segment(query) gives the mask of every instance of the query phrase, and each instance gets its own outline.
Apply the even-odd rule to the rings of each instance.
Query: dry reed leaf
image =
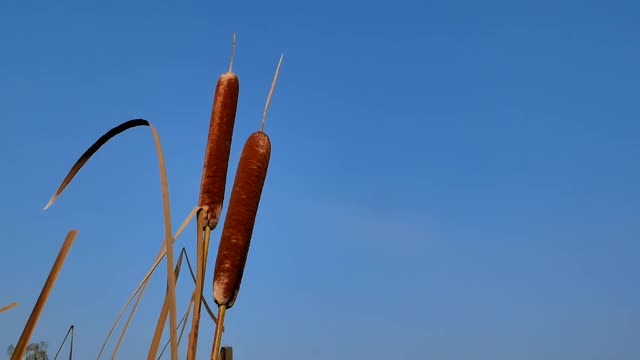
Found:
[[[179,327],[181,324],[182,326],[178,339],[178,345],[179,345],[186,327],[188,316],[191,310],[191,306],[193,305],[195,299],[194,298],[195,296],[193,292],[192,295],[191,300],[185,313],[179,323]],[[166,349],[170,342],[171,341],[167,341],[164,346],[157,359],[158,360],[161,358]]]
[[[53,360],[56,360],[69,335],[70,334],[71,334],[70,347],[70,352],[69,356],[70,360],[72,358],[73,348],[74,329],[74,325],[71,325],[66,334],[62,342],[55,355]]]
[[[165,297],[152,340],[152,344],[148,353],[148,359],[152,360],[155,359],[161,338],[166,322],[166,318],[168,314],[168,307],[169,303],[167,294],[165,294]],[[183,247],[181,251],[175,271],[176,275],[176,279],[179,277],[183,256],[186,255],[186,249]]]
[[[175,285],[175,277],[173,271],[173,265],[174,261],[173,254],[173,241],[171,227],[171,220],[168,187],[168,182],[164,158],[160,140],[155,127],[149,125],[153,133],[156,147],[160,170],[164,219],[165,237],[165,244],[167,260],[167,281],[168,287],[169,309],[170,330],[171,344],[171,360],[178,360],[177,345],[177,335],[176,331],[177,325]]]
[[[61,247],[43,287],[35,305],[21,335],[10,360],[18,360],[22,358],[29,342],[38,320],[50,293],[63,265],[74,240],[77,236],[78,230],[71,230],[68,233]]]
[[[112,356],[112,360],[114,360],[116,356],[121,343],[125,335],[131,320],[137,308],[139,302],[143,294],[146,287],[143,287],[140,291],[138,296],[123,328],[113,353]],[[176,266],[174,270],[176,281],[179,277],[183,256],[185,249],[183,248],[177,261]],[[165,295],[165,304],[167,304],[167,298]],[[164,318],[166,322],[166,313]],[[166,308],[163,306],[163,310]]]
[[[157,352],[166,320],[168,303],[166,296],[157,324],[152,341],[150,349],[148,353],[148,360],[153,360]],[[197,281],[191,264],[188,255],[184,247],[181,252],[179,262],[183,255],[186,260],[192,280],[197,286]],[[201,300],[205,307],[210,317],[215,324],[217,320],[207,302],[202,296]],[[179,269],[177,273],[179,276]],[[195,307],[194,310],[195,313]],[[224,332],[224,326],[223,329]]]
[[[166,253],[164,241],[155,260],[151,267],[147,272],[134,291],[130,296],[130,297],[119,313],[111,327],[102,345],[99,353],[97,359],[99,359],[112,333],[124,312],[138,292],[145,288],[147,285],[150,277],[155,270]],[[200,209],[197,205],[190,212],[174,235],[172,240],[175,242],[198,211]],[[188,263],[188,257],[186,256]]]
[[[194,299],[192,294],[192,298],[190,303],[182,319],[183,319],[182,326],[180,333],[178,337],[178,345],[179,345],[185,330],[187,322],[188,314],[190,313],[191,309],[191,307],[193,304]]]
[[[0,313],[1,313],[10,309],[17,306],[18,304],[18,302],[13,302],[8,305],[4,306],[5,307],[0,308]]]
[[[214,324],[217,323],[217,320],[207,301],[204,297],[202,297],[202,301],[210,317],[214,323]],[[187,253],[185,253],[185,257],[190,273],[191,276],[195,284],[196,278],[191,264]],[[224,332],[224,328],[223,326],[223,330]]]
[[[138,296],[127,319],[116,344],[116,345],[112,354],[111,360],[114,360],[116,356],[122,341],[127,330],[131,320],[135,312],[144,292],[146,288],[147,287],[143,287],[140,291]]]
[[[134,119],[125,122],[113,128],[103,135],[85,151],[73,166],[54,194],[45,208],[46,209],[52,204],[63,191],[80,169],[99,149],[102,146],[115,136],[131,128],[138,126],[147,126],[151,129],[156,149],[160,171],[164,227],[164,245],[166,250],[167,260],[167,284],[169,291],[169,311],[170,315],[172,346],[171,346],[172,360],[177,360],[176,326],[175,291],[175,280],[173,272],[173,240],[171,228],[171,221],[168,185],[165,162],[161,144],[157,130],[147,120],[141,119]]]
[[[61,183],[58,188],[45,207],[45,210],[50,207],[64,190],[84,164],[106,143],[112,138],[125,131],[131,128],[139,126],[151,126],[147,120],[141,119],[134,119],[125,122],[113,128],[104,134],[85,151],[76,162]]]

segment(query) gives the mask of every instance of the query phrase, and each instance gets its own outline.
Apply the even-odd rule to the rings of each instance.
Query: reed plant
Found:
[[[47,204],[45,210],[52,206],[91,157],[113,138],[133,128],[146,127],[150,129],[154,140],[159,169],[163,212],[164,234],[158,254],[148,270],[132,293],[112,324],[97,354],[100,359],[115,328],[135,298],[110,358],[115,359],[134,315],[140,303],[150,278],[164,258],[167,270],[165,295],[148,353],[148,360],[158,360],[168,348],[173,360],[178,360],[178,347],[191,317],[186,358],[192,360],[196,358],[201,312],[204,305],[209,318],[215,323],[215,333],[208,337],[212,342],[211,358],[230,360],[234,354],[232,348],[227,346],[220,348],[225,312],[232,307],[238,294],[271,153],[271,141],[264,131],[265,120],[283,59],[281,55],[269,92],[264,110],[260,129],[251,135],[245,142],[239,162],[220,239],[213,276],[213,288],[214,300],[218,306],[218,316],[216,317],[204,296],[207,261],[211,235],[221,219],[229,160],[240,90],[238,77],[233,71],[236,38],[234,33],[232,43],[229,69],[219,77],[214,94],[198,202],[175,233],[172,232],[168,180],[162,146],[156,129],[147,119],[134,119],[123,122],[104,133],[80,156],[67,173]],[[47,300],[78,231],[70,230],[61,248],[18,342],[12,360],[21,359]],[[194,286],[187,308],[178,322],[176,308],[176,283],[179,278],[183,259],[186,260]],[[184,247],[180,252],[176,262],[173,246],[177,239],[194,218],[196,219],[196,261],[195,272]],[[161,338],[168,319],[169,325],[169,338],[158,355]],[[71,333],[70,360],[72,356],[74,327],[71,325],[56,356]],[[13,303],[1,308],[0,313],[18,305]]]

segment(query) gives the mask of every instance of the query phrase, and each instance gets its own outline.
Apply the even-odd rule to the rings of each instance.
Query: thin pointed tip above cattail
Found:
[[[278,63],[277,67],[272,84],[270,90],[266,103],[264,110],[260,128],[260,131],[263,132],[267,113],[271,100],[275,87],[279,74],[281,64],[283,60],[284,54],[285,53],[282,53]]]
[[[232,69],[233,65],[235,48],[236,44],[236,32],[234,32],[232,38],[232,48],[231,52],[230,63],[228,72],[231,73],[232,73]]]

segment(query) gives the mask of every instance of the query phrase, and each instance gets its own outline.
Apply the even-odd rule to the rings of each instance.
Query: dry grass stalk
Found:
[[[196,284],[196,279],[195,274],[189,257],[185,250],[184,256],[185,260],[186,260],[189,271],[194,284]],[[214,323],[215,324],[217,320],[210,307],[206,299],[203,296],[202,301],[202,302],[205,307],[205,308],[211,319]]]
[[[212,348],[211,359],[216,360],[219,354],[218,353],[220,346],[222,334],[221,326],[224,322],[225,315],[227,307],[223,304],[218,307],[218,321],[216,324],[214,336],[214,340]]]
[[[0,313],[4,312],[14,307],[18,306],[18,302],[13,302],[8,305],[4,306],[5,307],[0,308]]]
[[[173,271],[173,265],[174,261],[173,254],[173,240],[171,228],[171,220],[168,187],[168,182],[164,158],[159,137],[156,130],[153,126],[149,125],[153,133],[156,147],[160,170],[163,205],[165,236],[165,246],[167,253],[167,278],[169,306],[170,329],[171,345],[171,360],[178,360],[176,331],[177,323],[175,289],[175,277]]]
[[[99,353],[97,359],[99,359],[112,333],[127,307],[128,307],[135,296],[147,286],[150,277],[166,254],[165,244],[163,239],[163,243],[157,256],[152,265],[129,298],[114,321],[102,345]],[[195,215],[200,208],[196,206],[185,219],[173,237],[173,241],[175,242]]]
[[[116,354],[123,339],[132,317],[137,309],[137,306],[144,292],[145,287],[142,287],[132,309],[124,326],[115,348],[112,356],[112,360],[115,359]],[[183,257],[186,253],[185,249],[183,248],[179,256],[174,270],[176,282],[179,278]],[[169,296],[165,295],[164,305],[163,305],[161,317],[162,320],[158,322],[157,329],[160,328],[160,323],[162,321],[162,329],[164,329],[164,325],[168,311],[168,297]],[[160,334],[162,331],[160,329]],[[157,352],[157,345],[156,350]]]
[[[138,297],[137,297],[135,302],[122,330],[112,354],[111,360],[114,360],[116,356],[122,341],[134,314],[141,299],[143,294],[146,287],[145,287],[140,290]]]
[[[151,360],[155,359],[164,327],[168,310],[168,304],[166,296],[156,327],[147,359]],[[193,282],[197,285],[197,280],[195,275],[188,255],[185,249],[183,248],[180,255],[179,262],[183,255],[186,261]],[[201,301],[214,324],[218,321],[217,320],[210,307],[207,301],[204,297],[201,297]],[[176,276],[179,276],[179,267],[175,267],[177,268]]]
[[[232,307],[238,294],[249,249],[253,230],[263,187],[266,178],[271,152],[271,143],[267,134],[263,130],[267,112],[277,80],[283,57],[281,55],[274,77],[264,110],[260,130],[250,135],[245,144],[240,157],[221,237],[214,272],[214,299],[219,307],[218,320],[211,355],[212,360],[218,359],[222,333],[221,328],[224,322],[224,317],[226,310]]]
[[[65,261],[67,255],[79,230],[71,230],[68,233],[56,258],[35,305],[21,335],[11,358],[11,360],[18,360],[22,358],[29,342],[38,320],[54,284]]]
[[[74,328],[74,325],[71,325],[66,334],[62,342],[55,355],[53,360],[56,360],[59,354],[69,335],[71,334],[70,346],[69,359],[72,359],[73,349]]]
[[[168,304],[165,296],[165,301],[162,308],[156,328],[149,353],[148,354],[148,359],[154,359],[157,351],[162,333],[166,322],[166,318],[168,310]],[[186,249],[183,248],[177,263],[180,264],[183,254],[188,267],[193,283],[197,285],[196,277],[187,252],[186,253]],[[215,324],[217,320],[210,307],[206,299],[202,298],[201,300],[211,319]],[[176,268],[176,278],[178,278],[180,273],[180,266],[178,265]]]
[[[216,318],[207,301],[203,296],[202,301],[202,302],[210,317],[215,324],[217,322]],[[187,253],[185,251],[185,258],[187,262],[187,265],[189,269],[191,276],[194,282],[194,284],[196,283],[196,279],[195,274],[194,272]],[[224,332],[224,328],[223,326],[223,330]]]
[[[196,354],[199,325],[200,312],[201,308],[201,302],[203,290],[204,276],[204,264],[206,260],[204,240],[202,234],[202,229],[204,225],[204,213],[199,213],[197,223],[196,233],[197,237],[196,242],[197,242],[196,277],[195,303],[191,329],[189,336],[187,355],[187,360],[194,359]],[[206,229],[210,229],[207,226]]]
[[[178,343],[179,345],[186,327],[188,316],[191,310],[191,306],[194,304],[195,298],[195,290],[192,294],[188,307],[185,313],[181,319],[178,326],[182,325],[179,336],[178,337]],[[170,342],[171,341],[167,341],[164,346],[157,359],[158,360],[161,358]]]
[[[168,306],[169,306],[167,293],[165,297],[163,305],[154,334],[152,341],[151,347],[148,354],[148,359],[152,360],[155,359],[159,345],[161,336],[163,332],[166,322],[166,318],[168,314]],[[180,253],[177,264],[175,268],[175,272],[176,282],[179,277],[181,268],[182,260],[186,252],[185,248],[183,247]]]

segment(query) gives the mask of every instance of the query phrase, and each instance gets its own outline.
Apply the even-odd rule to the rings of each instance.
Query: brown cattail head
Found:
[[[229,157],[239,94],[239,81],[237,75],[230,71],[220,76],[216,88],[210,123],[202,177],[199,204],[204,212],[204,226],[215,228],[219,220],[223,204]]]
[[[214,272],[214,297],[216,304],[232,308],[239,290],[248,253],[256,216],[267,171],[271,152],[271,143],[267,134],[261,131],[257,131],[249,136],[241,154],[221,237]]]

